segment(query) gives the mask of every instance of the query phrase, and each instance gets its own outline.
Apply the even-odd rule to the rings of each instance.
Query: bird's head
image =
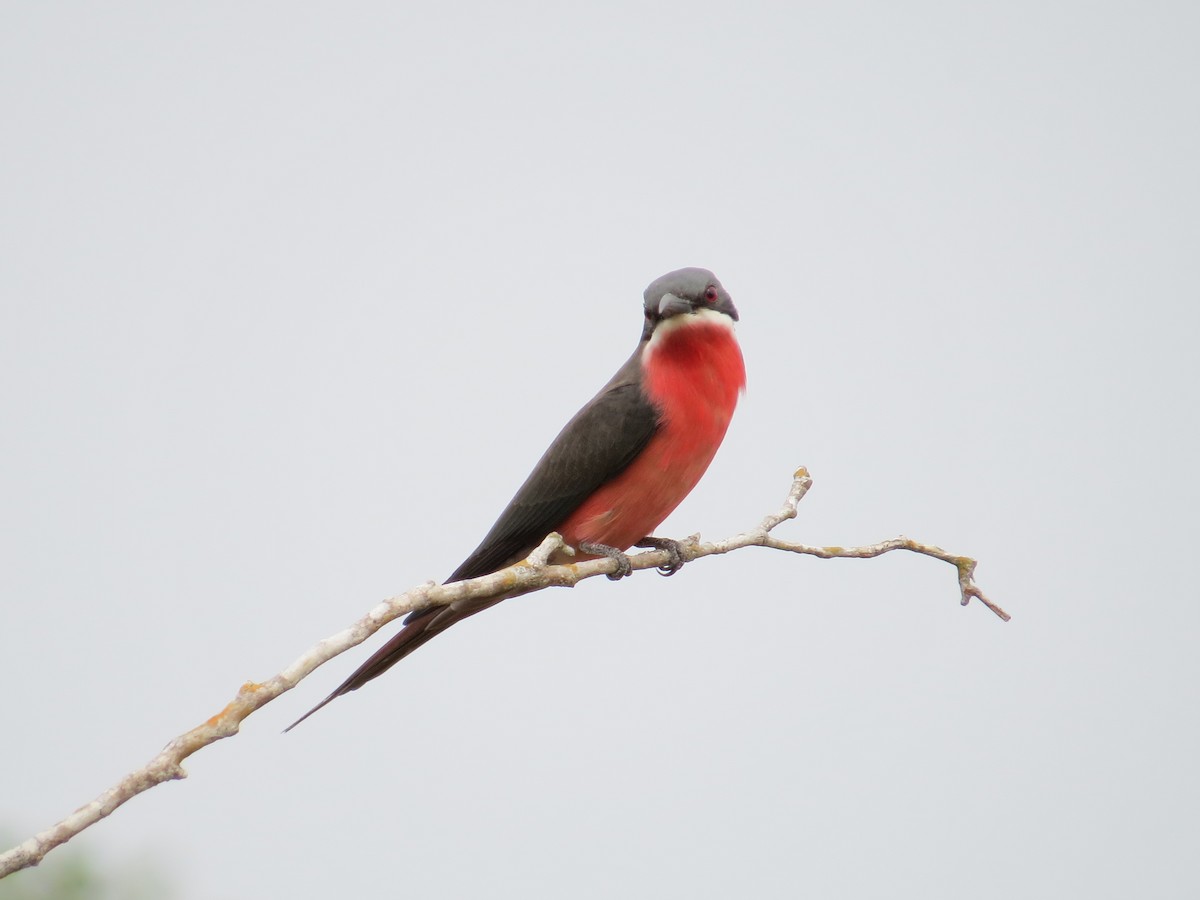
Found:
[[[685,324],[692,319],[711,319],[722,314],[735,322],[739,317],[730,296],[712,272],[701,268],[689,267],[667,273],[651,283],[644,292],[645,321],[642,339],[647,340],[661,324],[670,322],[671,327]]]

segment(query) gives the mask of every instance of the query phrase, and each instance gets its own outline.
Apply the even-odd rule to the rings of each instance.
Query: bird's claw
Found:
[[[590,555],[615,560],[617,564],[616,572],[605,574],[609,580],[617,581],[632,574],[632,566],[627,555],[618,549],[607,545],[583,541],[578,544],[579,550]]]
[[[636,547],[663,550],[668,553],[668,562],[657,567],[659,574],[665,577],[669,577],[677,572],[684,566],[685,560],[682,554],[680,542],[670,539],[652,537],[648,536],[636,543]]]

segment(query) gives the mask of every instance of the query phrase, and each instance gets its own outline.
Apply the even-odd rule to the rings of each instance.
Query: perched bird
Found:
[[[563,428],[478,547],[447,579],[448,583],[490,574],[523,559],[554,530],[585,559],[609,555],[620,562],[616,578],[629,573],[629,563],[622,551],[634,545],[664,547],[672,551],[674,562],[665,569],[668,575],[681,565],[673,543],[650,535],[700,481],[723,439],[746,380],[743,358],[733,330],[738,314],[728,293],[709,270],[686,267],[658,278],[644,291],[644,324],[637,348],[606,385]],[[512,595],[415,610],[404,621],[404,627],[342,684],[288,730],[337,697],[358,689],[451,625]]]

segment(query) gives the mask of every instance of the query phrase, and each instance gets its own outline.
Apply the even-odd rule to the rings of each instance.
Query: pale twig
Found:
[[[0,855],[0,878],[39,863],[48,852],[108,815],[133,797],[163,782],[187,777],[181,763],[192,754],[217,741],[237,734],[243,719],[293,687],[322,664],[364,641],[387,623],[414,610],[461,600],[527,593],[553,586],[570,587],[584,579],[615,572],[618,561],[604,558],[563,565],[545,564],[564,545],[560,536],[552,533],[525,561],[490,575],[446,585],[430,582],[383,601],[348,629],[318,642],[283,671],[264,682],[243,684],[232,701],[214,716],[168,743],[153,759],[65,819]],[[696,535],[678,544],[685,562],[753,545],[823,558],[871,558],[896,550],[907,550],[947,562],[956,567],[963,606],[973,596],[1007,622],[1009,615],[986,596],[973,580],[976,561],[903,537],[861,547],[815,547],[774,538],[771,532],[780,524],[796,516],[798,505],[813,483],[806,469],[798,470],[781,510],[765,517],[757,528],[722,541],[701,543]],[[629,557],[633,570],[657,568],[670,562],[669,550],[653,550]]]
[[[757,529],[726,540],[703,544],[692,543],[684,553],[685,559],[724,553],[747,546],[758,546],[826,559],[837,558],[873,558],[897,550],[906,550],[946,562],[956,567],[962,605],[966,606],[971,598],[975,598],[1004,621],[1009,621],[1011,617],[1006,611],[990,599],[974,582],[974,574],[977,563],[975,559],[950,553],[939,547],[901,536],[869,545],[854,547],[826,546],[814,546],[782,540],[771,534],[772,530],[783,522],[796,516],[798,504],[813,483],[806,469],[801,468],[794,475],[793,483],[785,502],[779,511],[766,517]]]

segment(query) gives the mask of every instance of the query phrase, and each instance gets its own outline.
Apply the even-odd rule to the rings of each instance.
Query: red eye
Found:
[[[713,286],[708,286],[705,291],[704,298],[709,304],[717,302],[718,298],[718,290]]]

